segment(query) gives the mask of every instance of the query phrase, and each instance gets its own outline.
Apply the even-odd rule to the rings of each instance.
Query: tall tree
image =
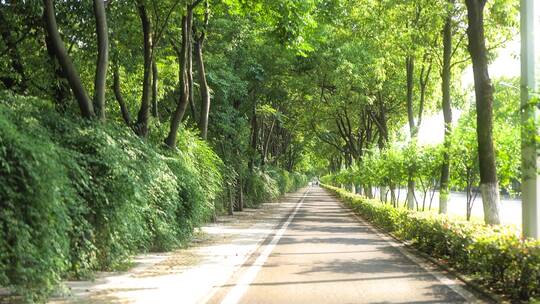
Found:
[[[177,103],[176,108],[171,118],[170,129],[165,141],[166,145],[171,148],[176,148],[176,143],[177,133],[185,114],[186,109],[188,105],[192,89],[189,79],[193,77],[191,74],[193,70],[189,70],[191,63],[188,63],[192,57],[189,53],[191,49],[192,38],[193,18],[194,10],[203,0],[196,0],[187,5],[185,14],[182,18],[182,41],[180,47],[175,47],[179,63],[179,74],[180,96]]]
[[[154,63],[156,54],[156,50],[163,35],[169,25],[170,20],[173,13],[181,0],[164,1],[161,3],[169,4],[165,10],[158,12],[158,4],[157,0],[152,0],[152,9],[154,13],[154,22],[149,13],[148,4],[148,0],[137,0],[136,5],[140,20],[143,33],[143,77],[141,103],[134,129],[139,136],[144,137],[148,135],[150,112],[154,106],[156,109],[152,112],[157,113],[157,68]],[[151,79],[154,74],[156,79]],[[162,14],[165,18],[159,18]]]
[[[115,95],[115,97],[120,107],[121,115],[126,125],[131,126],[132,124],[130,113],[125,102],[121,89],[121,85],[119,67],[117,63],[113,61],[113,91]]]
[[[50,38],[50,46],[61,67],[64,72],[77,101],[82,115],[85,118],[91,118],[95,116],[93,104],[89,97],[85,88],[84,87],[79,74],[68,53],[67,52],[59,32],[56,20],[54,0],[43,0],[44,8],[44,17],[46,30]]]
[[[418,129],[414,121],[413,100],[414,78],[414,61],[415,59],[413,55],[406,56],[406,67],[407,89],[407,94],[406,98],[407,104],[407,114],[410,134],[413,141],[417,138]],[[415,186],[414,173],[412,168],[408,171],[407,186],[407,207],[410,209],[414,209],[415,205]]]
[[[452,122],[452,113],[450,92],[451,74],[452,35],[452,21],[454,0],[448,0],[448,10],[443,30],[443,64],[441,73],[442,83],[442,106],[444,121],[444,128],[445,132],[444,145],[445,146],[444,155],[441,167],[440,190],[439,213],[446,213],[449,194],[449,177],[450,163],[448,151],[450,147],[450,142],[449,135],[451,134]]]
[[[94,0],[93,3],[94,12],[96,23],[96,29],[98,44],[98,53],[96,67],[94,90],[94,99],[96,114],[101,120],[105,119],[105,97],[107,73],[109,58],[109,52],[108,29],[105,8],[105,4],[103,0]]]
[[[152,61],[152,109],[151,113],[154,118],[159,119],[158,100],[159,78],[159,73],[157,65],[155,58]]]
[[[176,146],[177,133],[188,103],[188,94],[187,71],[186,66],[187,56],[188,32],[188,19],[185,15],[182,19],[182,42],[180,48],[176,47],[177,54],[179,65],[179,77],[180,95],[177,102],[175,110],[171,117],[169,133],[165,140],[166,145],[171,148],[175,148]]]
[[[199,35],[196,35],[195,40],[195,56],[197,64],[201,101],[201,110],[200,114],[199,127],[201,131],[201,137],[206,140],[207,136],[208,128],[208,123],[210,108],[210,90],[206,78],[205,63],[204,65],[203,51],[209,19],[209,4],[207,0],[205,4],[206,6],[206,10],[204,16],[204,21]]]
[[[478,152],[480,172],[480,188],[483,202],[484,212],[484,219],[487,224],[500,224],[499,211],[499,187],[497,177],[494,145],[493,144],[493,87],[489,76],[488,67],[488,53],[485,40],[484,31],[484,10],[487,0],[465,0],[467,11],[468,27],[467,32],[469,45],[468,48],[472,59],[475,89],[476,103]]]
[[[146,4],[144,0],[137,0],[137,8],[140,19],[143,32],[143,77],[141,103],[134,129],[137,134],[142,137],[146,137],[148,133],[149,113],[150,109],[152,65],[153,57],[153,34],[152,23],[147,10]]]

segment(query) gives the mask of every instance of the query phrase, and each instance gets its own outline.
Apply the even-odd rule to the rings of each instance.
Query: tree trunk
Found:
[[[152,116],[157,119],[159,120],[158,103],[158,83],[159,77],[158,70],[155,58],[152,61]]]
[[[91,118],[95,116],[94,107],[83,85],[78,72],[66,50],[63,42],[60,36],[57,25],[53,0],[43,0],[44,6],[44,15],[46,30],[50,38],[51,45],[55,55],[66,76],[77,101],[82,115],[85,118]]]
[[[254,101],[252,114],[251,121],[251,142],[250,144],[251,148],[250,157],[248,165],[250,172],[252,172],[255,164],[255,156],[257,151],[258,137],[258,128],[259,130],[256,114],[256,102]]]
[[[143,50],[144,66],[141,103],[135,127],[136,134],[142,137],[146,137],[148,134],[149,114],[150,106],[152,60],[152,25],[150,20],[143,0],[138,0],[137,7],[142,26],[143,34]]]
[[[202,35],[195,43],[195,51],[198,70],[200,91],[201,99],[201,109],[199,126],[201,131],[201,136],[204,140],[207,138],[208,126],[208,122],[210,107],[210,97],[209,88],[207,83],[204,63],[203,58],[203,50],[204,36]]]
[[[416,131],[418,132],[420,128],[422,120],[425,103],[425,98],[427,87],[429,83],[432,67],[432,62],[430,58],[428,53],[425,53],[423,61],[420,76],[419,82],[420,86],[420,96],[418,113],[418,117],[416,125]],[[427,68],[426,66],[427,63]]]
[[[193,15],[192,11],[188,13],[188,31],[189,35],[187,47],[187,72],[188,94],[188,100],[191,110],[193,117],[193,121],[198,122],[197,115],[194,99],[194,91],[193,68],[193,48],[192,29],[193,25],[192,18],[193,20]]]
[[[407,190],[407,198],[406,196],[407,204],[407,208],[411,210],[415,208],[415,182],[413,177],[414,173],[410,169],[408,173]]]
[[[452,43],[452,20],[454,4],[454,0],[448,0],[449,9],[448,10],[443,31],[443,64],[441,76],[442,80],[442,107],[445,126],[443,159],[441,167],[440,187],[439,196],[439,213],[443,214],[447,214],[447,207],[449,199],[449,186],[450,164],[450,155],[449,150],[451,145],[450,138],[452,127],[452,114],[450,88],[451,80],[451,65]]]
[[[499,211],[499,190],[496,172],[496,165],[492,131],[493,125],[493,88],[489,77],[488,68],[487,50],[485,44],[483,11],[487,0],[466,0],[467,11],[469,26],[467,30],[469,45],[469,51],[472,58],[476,100],[478,149],[480,173],[480,187],[484,209],[484,219],[487,224],[500,224]]]
[[[415,137],[416,133],[416,126],[414,120],[413,101],[414,79],[414,57],[408,56],[406,59],[406,66],[407,88],[407,93],[406,102],[407,112],[409,127],[411,135],[411,138]]]
[[[398,204],[397,197],[395,191],[395,186],[390,186],[391,202],[394,207],[398,207],[399,202]]]
[[[406,59],[406,65],[407,87],[407,113],[408,119],[411,138],[412,139],[416,138],[417,132],[417,128],[414,121],[413,100],[414,78],[414,57],[408,56]],[[407,195],[407,207],[410,209],[414,209],[415,204],[414,197],[415,185],[413,173],[414,174],[413,170],[408,170]]]
[[[188,36],[188,26],[189,18],[185,16],[182,19],[182,44],[180,50],[177,50],[179,59],[180,70],[179,74],[179,84],[181,87],[179,100],[178,100],[176,109],[171,118],[170,129],[169,133],[165,141],[166,145],[170,148],[175,148],[178,129],[185,113],[186,108],[188,103],[188,90],[186,66],[187,56],[187,45],[189,41]]]
[[[122,116],[123,119],[126,124],[127,125],[131,127],[131,119],[129,111],[125,103],[123,96],[121,92],[120,81],[119,68],[117,64],[115,64],[113,70],[113,89],[115,96],[116,99],[120,107],[121,112]]]
[[[243,211],[244,205],[243,183],[243,179],[241,175],[239,175],[239,194],[238,205],[238,209],[239,211]]]
[[[272,121],[271,125],[265,140],[263,150],[263,156],[262,158],[263,164],[266,164],[267,160],[268,153],[268,149],[270,142],[271,137],[273,132],[276,120],[275,116]]]
[[[53,96],[56,110],[60,112],[60,113],[64,113],[67,109],[71,100],[71,93],[69,83],[64,72],[61,67],[56,57],[50,36],[47,33],[45,36],[45,40],[47,52],[51,62],[50,68],[54,70],[54,80],[51,81],[50,87],[51,91],[54,91]]]
[[[380,194],[379,192],[380,200],[385,203],[387,202],[387,194],[386,196],[388,189],[387,191],[388,187],[386,186],[380,186],[379,188]]]
[[[228,214],[230,215],[234,215],[234,200],[233,189],[232,191],[231,186],[226,186],[228,187],[229,199]]]
[[[99,119],[104,120],[105,118],[105,98],[106,84],[108,64],[109,50],[107,18],[106,19],[105,5],[103,0],[94,0],[93,3],[94,11],[96,22],[96,29],[98,44],[98,56],[96,68],[94,87],[94,99],[96,114]]]

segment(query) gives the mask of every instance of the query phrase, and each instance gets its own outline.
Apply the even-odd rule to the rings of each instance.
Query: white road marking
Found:
[[[274,236],[269,244],[267,244],[261,254],[257,258],[255,262],[249,268],[234,287],[221,302],[221,304],[234,304],[238,303],[256,277],[256,276],[266,261],[276,245],[294,218],[310,190],[308,189],[298,203],[294,210],[283,225]]]

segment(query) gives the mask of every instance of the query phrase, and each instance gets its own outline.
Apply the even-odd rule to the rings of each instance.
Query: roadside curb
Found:
[[[493,293],[485,288],[479,284],[475,283],[473,280],[468,278],[464,275],[451,267],[444,264],[435,258],[421,251],[416,248],[410,243],[399,239],[393,234],[388,232],[384,232],[398,242],[402,243],[407,249],[429,261],[434,264],[438,267],[454,276],[458,279],[464,283],[475,292],[488,299],[496,303],[510,303],[506,301],[501,297]],[[379,226],[377,229],[381,229]]]

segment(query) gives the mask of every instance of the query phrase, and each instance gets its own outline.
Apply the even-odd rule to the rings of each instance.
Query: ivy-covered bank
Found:
[[[223,205],[230,203],[225,180],[230,179],[230,173],[210,146],[190,130],[182,130],[176,150],[162,148],[160,134],[143,140],[126,127],[114,122],[85,121],[76,116],[56,111],[53,106],[43,100],[2,93],[0,103],[0,286],[9,288],[28,302],[41,302],[56,288],[62,279],[88,277],[95,271],[120,269],[128,265],[130,256],[139,252],[168,250],[182,245],[190,238],[193,228],[210,219],[215,210],[224,210]],[[248,178],[245,201],[247,206],[259,204],[302,185],[306,179],[303,175],[276,170],[267,172],[255,170]]]
[[[418,249],[436,258],[444,260],[448,265],[470,276],[476,281],[492,291],[504,294],[514,300],[528,300],[533,301],[540,298],[540,241],[520,239],[511,228],[500,226],[492,226],[462,221],[451,220],[447,216],[418,212],[403,208],[397,208],[374,199],[369,199],[359,195],[351,193],[343,189],[323,184],[323,186],[337,196],[356,212],[366,219],[403,240],[409,241]]]

